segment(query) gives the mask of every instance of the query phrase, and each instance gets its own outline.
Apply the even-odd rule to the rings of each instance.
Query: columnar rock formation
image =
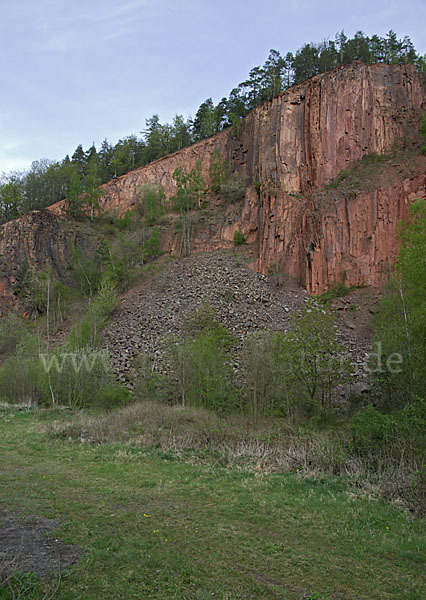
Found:
[[[313,208],[309,195],[367,154],[388,152],[398,144],[408,146],[418,135],[421,114],[425,107],[425,79],[410,65],[367,65],[355,63],[317,76],[287,91],[253,111],[242,121],[239,135],[230,129],[106,184],[105,204],[122,212],[135,203],[137,187],[145,183],[161,184],[169,198],[175,191],[172,173],[178,165],[188,172],[200,158],[207,179],[213,150],[218,149],[236,171],[244,175],[249,186],[242,206],[228,208],[224,219],[213,226],[195,231],[193,247],[200,250],[232,244],[234,230],[238,228],[259,245],[257,268],[264,273],[273,265],[298,278],[314,293],[323,292],[332,282],[344,280],[348,284],[381,284],[397,252],[396,223],[407,216],[411,200],[425,195],[425,160],[416,161],[416,171],[405,178],[402,172],[388,187],[385,182],[377,189],[361,190],[351,197],[339,197],[330,205]],[[164,246],[174,249],[175,240],[165,235]]]
[[[207,180],[213,152],[217,148],[236,172],[244,176],[248,186],[244,201],[223,207],[217,220],[206,225],[202,221],[194,232],[192,245],[195,250],[208,250],[232,244],[234,231],[239,228],[258,248],[255,268],[264,273],[273,267],[298,278],[311,293],[320,293],[335,282],[344,280],[346,284],[381,284],[397,252],[396,223],[408,215],[409,204],[415,197],[425,197],[426,158],[417,156],[409,168],[395,166],[388,182],[386,178],[354,191],[321,199],[317,192],[337,176],[344,169],[348,169],[365,155],[386,153],[398,147],[410,148],[417,139],[422,112],[426,109],[425,78],[411,65],[366,65],[357,62],[317,76],[292,88],[254,110],[242,121],[238,133],[231,128],[216,135],[105,184],[104,207],[122,214],[137,202],[137,188],[146,183],[162,185],[168,199],[176,191],[172,174],[177,166],[189,172],[200,159],[204,175]],[[170,231],[163,231],[164,249],[176,250],[176,236]],[[3,229],[3,245],[13,244],[15,240],[7,238],[10,225]],[[50,208],[52,213],[62,214],[63,205],[59,203]]]

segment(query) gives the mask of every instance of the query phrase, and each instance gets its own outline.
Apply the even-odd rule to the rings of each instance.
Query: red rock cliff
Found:
[[[235,171],[244,175],[248,185],[243,202],[222,209],[222,217],[207,226],[202,223],[194,232],[193,246],[194,250],[206,250],[232,244],[235,229],[240,228],[258,248],[256,268],[266,273],[271,264],[300,279],[312,293],[320,293],[335,281],[345,280],[347,284],[379,284],[383,282],[388,264],[394,261],[397,250],[396,223],[407,216],[410,200],[425,195],[426,158],[416,158],[411,169],[399,172],[388,182],[384,179],[380,183],[339,196],[328,202],[312,201],[315,192],[367,154],[387,152],[398,146],[409,148],[417,138],[422,112],[425,108],[425,78],[410,65],[368,65],[353,63],[320,75],[292,88],[251,112],[242,122],[238,136],[230,129],[105,184],[104,206],[122,214],[136,203],[137,187],[146,183],[161,184],[168,198],[176,191],[172,175],[178,165],[188,172],[200,158],[204,175],[207,180],[213,151],[218,148]],[[165,249],[176,249],[176,240],[170,232],[163,239]],[[60,203],[50,208],[52,212],[61,213],[62,207]]]

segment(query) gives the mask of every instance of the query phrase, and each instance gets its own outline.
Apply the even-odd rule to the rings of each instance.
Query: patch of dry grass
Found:
[[[132,455],[125,448],[154,448],[166,452],[173,452],[191,462],[209,461],[213,460],[225,466],[242,468],[264,473],[297,473],[299,477],[320,477],[326,474],[345,476],[360,492],[397,501],[407,501],[415,506],[422,503],[422,492],[415,484],[419,466],[416,462],[394,457],[389,450],[387,457],[361,457],[352,451],[349,436],[344,428],[315,430],[307,428],[301,429],[281,419],[270,420],[254,423],[249,417],[241,415],[220,416],[201,408],[170,406],[154,402],[144,401],[111,412],[92,415],[82,411],[65,420],[59,419],[47,426],[48,433],[60,438],[83,443],[122,445],[121,454],[123,458]]]

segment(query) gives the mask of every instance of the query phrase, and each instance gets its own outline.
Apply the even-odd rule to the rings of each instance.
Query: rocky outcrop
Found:
[[[135,203],[137,187],[145,183],[161,184],[169,198],[175,191],[172,173],[178,165],[188,172],[200,158],[207,180],[212,152],[217,148],[237,172],[244,175],[248,185],[244,203],[226,207],[221,217],[195,228],[192,243],[193,250],[207,250],[232,245],[235,229],[241,229],[250,241],[258,243],[258,256],[254,266],[264,274],[271,268],[278,268],[297,278],[313,293],[322,292],[334,282],[344,280],[348,285],[381,284],[397,252],[396,222],[408,216],[409,203],[416,197],[424,197],[426,161],[416,160],[417,171],[406,178],[402,172],[392,183],[335,199],[333,203],[312,207],[311,194],[368,154],[382,154],[398,147],[408,149],[417,140],[420,120],[425,104],[425,78],[410,65],[367,65],[356,63],[317,76],[289,90],[251,112],[242,122],[238,136],[232,128],[106,184],[104,202],[106,207],[124,211]],[[165,249],[176,250],[178,244],[176,238],[166,233],[162,238]]]
[[[178,166],[189,172],[200,159],[204,177],[208,180],[212,154],[217,149],[229,162],[233,170],[245,178],[247,186],[244,201],[228,205],[213,197],[207,213],[198,215],[192,238],[192,250],[205,251],[233,245],[234,231],[239,228],[258,249],[252,266],[263,273],[274,269],[298,278],[310,293],[320,293],[337,281],[345,281],[346,285],[381,284],[397,252],[396,223],[408,216],[409,204],[415,197],[425,197],[426,157],[413,159],[414,167],[400,171],[394,176],[355,190],[336,192],[332,198],[318,193],[344,169],[350,168],[365,155],[413,148],[418,141],[418,131],[422,112],[425,108],[425,77],[411,65],[394,65],[353,63],[314,77],[253,110],[239,125],[131,172],[104,185],[103,208],[122,214],[136,204],[138,187],[146,183],[162,185],[168,199],[176,192],[172,173]],[[30,233],[32,217],[25,216],[21,225],[7,224],[3,228],[0,250],[6,258],[2,288],[6,297],[13,288],[13,265],[29,257],[43,264],[45,252],[55,255],[51,263],[60,269],[62,243],[53,231],[46,237],[39,221],[34,222],[34,232]],[[162,241],[163,249],[177,252],[179,241],[173,227],[163,230]],[[59,203],[49,208],[53,219],[63,213],[63,204]],[[52,225],[44,212],[46,227]],[[17,257],[9,261],[8,253]]]
[[[336,282],[344,282],[349,286],[382,285],[396,259],[398,248],[397,224],[403,219],[408,219],[410,203],[417,198],[426,198],[426,159],[421,172],[410,178],[400,180],[392,186],[381,186],[371,191],[360,192],[351,198],[344,197],[339,199],[335,206],[322,211],[319,221],[318,234],[312,232],[309,238],[305,235],[305,247],[307,268],[303,269],[301,275],[306,277],[306,285],[312,293],[320,293]]]
[[[49,269],[54,277],[63,281],[68,281],[70,277],[71,250],[78,247],[84,255],[89,256],[93,254],[96,248],[96,240],[86,229],[83,225],[75,224],[71,226],[66,219],[50,212],[37,210],[29,213],[20,218],[2,225],[0,232],[0,316],[4,315],[10,309],[24,310],[17,296],[17,291],[24,283],[28,268],[34,267],[38,270],[45,270]]]

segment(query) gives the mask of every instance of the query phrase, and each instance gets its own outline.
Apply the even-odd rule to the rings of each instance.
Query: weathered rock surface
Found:
[[[235,229],[241,229],[251,242],[258,242],[257,270],[265,274],[271,265],[277,264],[287,273],[298,278],[313,293],[322,292],[334,282],[344,280],[349,285],[380,285],[397,252],[396,222],[407,217],[409,204],[415,197],[425,197],[426,158],[417,160],[417,170],[406,177],[403,173],[389,185],[385,181],[379,189],[361,190],[350,197],[336,198],[333,205],[312,207],[310,195],[367,154],[388,152],[397,145],[408,147],[417,139],[422,111],[425,107],[425,77],[409,65],[366,65],[357,62],[314,77],[255,109],[242,122],[238,136],[230,129],[121,177],[105,185],[104,207],[122,212],[136,203],[137,187],[146,183],[161,184],[168,198],[176,192],[172,174],[178,165],[188,172],[201,159],[204,177],[208,179],[212,153],[217,148],[237,172],[244,175],[248,185],[244,201],[236,206],[226,208],[216,222],[195,229],[192,244],[193,250],[204,251],[232,245]],[[163,248],[175,251],[180,247],[175,235],[163,234]],[[53,210],[60,211],[62,206],[56,205]]]
[[[310,293],[320,293],[335,282],[344,280],[347,285],[381,285],[398,251],[396,227],[398,220],[407,217],[411,200],[425,196],[426,157],[417,157],[409,173],[403,170],[390,180],[335,197],[322,203],[313,203],[311,195],[365,155],[388,152],[397,145],[410,149],[417,140],[422,111],[426,108],[425,77],[411,65],[394,65],[353,63],[314,77],[260,106],[243,119],[237,135],[232,128],[105,184],[104,207],[122,214],[136,203],[138,187],[146,183],[161,184],[168,198],[176,192],[172,174],[178,166],[189,172],[200,159],[204,177],[208,180],[212,154],[217,148],[237,173],[245,176],[247,188],[244,200],[229,206],[220,205],[220,199],[212,199],[210,204],[219,203],[209,217],[201,217],[192,234],[193,251],[205,251],[232,246],[235,229],[240,229],[258,249],[252,267],[265,275],[271,267],[297,278]],[[60,275],[66,263],[66,238],[76,236],[61,226],[56,230],[64,203],[58,203],[46,211],[25,216],[0,228],[0,252],[3,260],[0,276],[0,297],[4,305],[13,305],[16,274],[24,261],[37,265],[50,265]],[[165,250],[179,252],[180,243],[174,227],[162,231],[162,245]]]
[[[96,247],[96,241],[88,233],[86,229],[79,225],[70,225],[65,218],[45,211],[33,211],[17,219],[4,224],[0,229],[0,317],[12,308],[19,310],[23,309],[15,293],[22,282],[28,267],[34,267],[38,269],[50,269],[55,277],[66,282],[69,278],[70,255],[72,247],[79,247],[84,255],[90,255]]]
[[[426,158],[419,157],[414,163],[413,173],[408,176],[398,174],[389,181],[352,192],[342,191],[328,197],[322,197],[319,204],[313,204],[311,197],[305,198],[284,196],[270,198],[266,212],[270,217],[264,221],[259,253],[258,270],[265,273],[270,265],[277,264],[288,274],[299,279],[312,294],[321,293],[337,282],[343,282],[349,286],[369,285],[380,286],[387,278],[390,267],[395,261],[398,249],[397,226],[400,220],[409,218],[409,205],[417,198],[426,198]],[[389,168],[385,174],[390,178]]]

